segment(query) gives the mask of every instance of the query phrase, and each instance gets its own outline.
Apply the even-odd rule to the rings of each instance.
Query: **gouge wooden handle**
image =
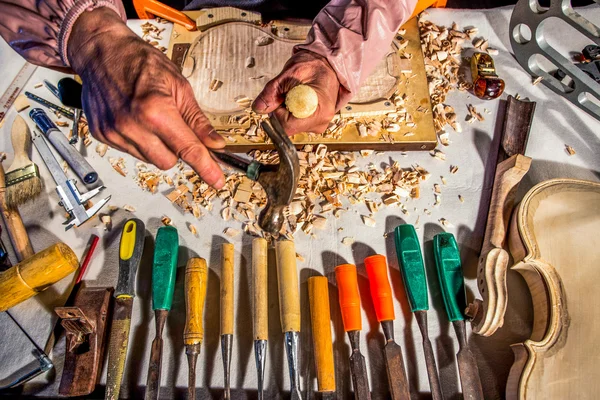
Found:
[[[278,287],[280,307],[280,313],[282,328],[283,332],[300,332],[301,320],[299,290],[295,247],[293,241],[283,240],[276,243],[276,252],[278,279]]]
[[[319,277],[312,277],[308,279],[308,284],[312,333],[314,346],[315,360],[317,374],[318,392],[335,392],[335,374],[330,321],[330,310],[328,286],[328,279],[321,276]]]
[[[220,294],[221,298],[220,302],[221,320],[221,335],[233,335],[234,331],[234,249],[234,245],[232,244],[226,243],[222,245],[221,256],[222,269],[221,276],[221,285]]]
[[[9,168],[9,171],[24,167],[32,163],[28,155],[31,143],[31,136],[29,128],[24,119],[18,114],[13,123],[11,131],[11,141],[14,154],[14,158],[13,162]]]
[[[255,238],[252,244],[252,265],[253,287],[253,311],[254,315],[253,322],[254,340],[268,340],[268,274],[267,270],[268,262],[268,246],[267,241],[263,238]]]
[[[19,262],[32,256],[34,252],[19,212],[16,208],[13,209],[8,207],[6,203],[6,184],[4,167],[0,161],[0,208],[14,251]]]
[[[206,262],[203,258],[191,258],[186,265],[185,278],[185,292],[186,314],[186,320],[184,332],[184,345],[193,345],[202,343],[203,339],[203,312],[206,295],[208,273]]]

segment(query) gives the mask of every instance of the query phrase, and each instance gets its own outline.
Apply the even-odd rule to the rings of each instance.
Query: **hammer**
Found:
[[[278,153],[280,162],[276,165],[267,165],[254,160],[251,161],[237,156],[227,151],[212,151],[213,155],[219,160],[244,172],[249,179],[259,182],[267,194],[267,204],[259,216],[258,222],[260,227],[267,232],[274,234],[279,233],[284,221],[283,211],[292,201],[295,193],[299,176],[299,159],[294,146],[276,117],[270,114],[269,119],[261,121],[261,127],[268,135]]]

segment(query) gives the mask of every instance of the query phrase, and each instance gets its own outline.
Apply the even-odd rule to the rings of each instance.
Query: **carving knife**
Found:
[[[230,399],[230,367],[232,352],[234,324],[234,245],[229,243],[223,243],[221,251],[221,264],[222,264],[220,300],[221,312],[221,345],[224,373],[224,400]]]
[[[252,246],[253,312],[253,325],[254,343],[255,361],[257,370],[258,384],[258,400],[264,400],[264,374],[266,365],[266,361],[268,334],[268,273],[267,269],[268,265],[268,245],[266,239],[262,238],[257,238],[253,240]]]
[[[452,323],[459,342],[459,350],[457,354],[457,360],[464,400],[483,400],[484,398],[476,360],[468,347],[466,332],[464,311],[466,307],[466,296],[459,249],[454,236],[450,233],[441,233],[434,236],[433,244],[436,267],[446,311],[449,319]]]
[[[318,391],[322,400],[335,400],[336,389],[334,361],[331,328],[331,323],[328,284],[328,278],[321,276],[315,276],[308,279],[308,285],[310,309],[312,333],[314,346],[314,353],[316,368]]]
[[[108,354],[108,367],[105,399],[116,400],[119,396],[127,352],[133,301],[135,294],[135,277],[143,253],[145,230],[143,222],[137,219],[130,219],[125,223],[121,234],[119,254],[119,271],[117,287],[114,293],[115,299],[110,340]]]
[[[371,398],[368,381],[365,358],[360,351],[360,333],[362,326],[360,298],[358,288],[356,266],[349,264],[342,264],[335,268],[336,279],[338,287],[339,300],[344,328],[348,335],[351,345],[350,368],[355,396],[356,400],[370,400]]]
[[[301,323],[300,303],[298,277],[295,246],[293,241],[285,240],[281,240],[276,243],[276,251],[278,282],[278,288],[280,303],[280,314],[282,327],[285,337],[285,342],[290,378],[290,384],[291,400],[301,400],[299,370],[299,356],[298,351],[300,327]]]
[[[203,322],[203,317],[204,305],[206,296],[208,272],[205,259],[200,258],[191,258],[186,265],[185,276],[185,289],[186,319],[184,333],[184,341],[188,363],[188,383],[187,400],[194,400],[196,397],[196,372],[195,368],[198,356],[201,350],[201,345],[204,337]]]
[[[386,258],[382,255],[373,255],[364,260],[365,265],[369,279],[371,295],[378,320],[382,327],[386,342],[384,349],[384,357],[387,373],[390,392],[392,400],[410,400],[410,395],[408,382],[401,348],[394,340],[394,332],[393,323],[395,316],[391,287],[388,278]]]
[[[414,225],[404,224],[395,228],[395,241],[397,257],[401,272],[408,301],[417,321],[423,340],[423,346],[429,382],[433,400],[443,400],[443,394],[431,342],[428,335],[427,316],[427,310],[429,309],[428,298],[427,280],[420,246]]]
[[[156,333],[151,347],[151,351],[146,387],[145,400],[159,399],[163,341],[162,335],[167,317],[171,308],[176,277],[179,243],[177,229],[171,226],[164,226],[159,228],[156,236],[152,274],[152,293],[153,309],[155,313],[155,325]]]

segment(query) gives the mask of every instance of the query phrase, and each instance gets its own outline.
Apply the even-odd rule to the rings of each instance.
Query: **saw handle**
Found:
[[[221,275],[220,301],[221,311],[221,335],[234,335],[234,245],[229,243],[222,244],[221,255],[222,270]]]
[[[345,332],[354,331],[358,331],[362,329],[362,324],[360,298],[358,287],[356,266],[349,264],[343,264],[335,267],[335,272],[338,289],[339,300]]]
[[[184,345],[192,345],[201,344],[204,336],[203,323],[203,313],[207,287],[207,282],[208,272],[206,262],[203,258],[191,258],[186,265],[185,276],[185,290],[186,318],[184,332]]]
[[[153,310],[165,310],[169,311],[171,309],[176,278],[177,262],[178,258],[179,240],[177,229],[171,226],[164,226],[159,228],[156,236],[152,274],[152,292]]]
[[[395,240],[396,252],[400,269],[403,279],[404,286],[411,309],[411,312],[429,310],[427,282],[421,249],[416,231],[413,225],[407,224],[403,224],[395,228],[394,236]]]
[[[308,286],[310,309],[312,333],[313,338],[315,359],[318,388],[318,392],[335,392],[336,387],[335,382],[335,375],[331,328],[331,323],[328,284],[328,278],[321,276],[316,276],[308,279]]]
[[[119,267],[118,282],[114,293],[115,299],[122,296],[129,297],[135,297],[135,281],[137,270],[139,266],[143,252],[145,237],[145,227],[143,222],[138,219],[134,218],[126,221],[121,233],[119,256]]]
[[[253,304],[253,310],[254,314],[253,323],[254,340],[268,340],[268,273],[267,269],[268,263],[268,245],[266,239],[262,238],[253,239],[252,248]]]
[[[301,320],[299,289],[295,247],[293,241],[285,240],[276,242],[276,252],[278,279],[278,287],[280,306],[280,313],[282,328],[282,332],[300,332]]]
[[[385,256],[381,255],[374,255],[366,258],[364,262],[369,279],[370,287],[370,291],[378,321],[385,321],[394,320],[395,316],[392,292],[388,277],[387,265]]]
[[[450,233],[441,233],[434,236],[433,241],[434,256],[442,295],[445,307],[450,322],[464,320],[464,311],[466,307],[466,297],[462,267],[458,246],[454,236]]]

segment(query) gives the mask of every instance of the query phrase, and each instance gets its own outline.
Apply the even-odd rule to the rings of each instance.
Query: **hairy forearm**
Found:
[[[28,61],[38,65],[65,71],[71,69],[67,56],[68,42],[71,35],[73,26],[78,20],[80,16],[88,11],[101,7],[108,9],[120,19],[125,21],[125,14],[121,0],[0,0],[0,34],[9,44],[16,51]]]
[[[337,104],[338,109],[348,101],[354,95],[382,58],[389,50],[389,46],[400,26],[409,19],[416,5],[416,0],[331,0],[329,4],[321,10],[313,22],[312,28],[305,44],[296,46],[295,51],[304,50],[311,51],[325,57],[335,71],[342,86]]]

